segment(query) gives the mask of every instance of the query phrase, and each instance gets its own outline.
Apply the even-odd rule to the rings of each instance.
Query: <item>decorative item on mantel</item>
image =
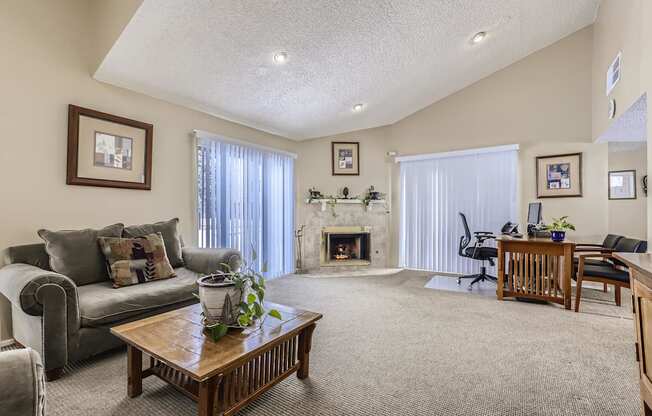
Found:
[[[233,271],[225,264],[226,272],[218,272],[199,278],[197,282],[199,289],[199,294],[194,296],[199,298],[202,309],[203,323],[207,334],[216,342],[224,336],[230,328],[244,329],[255,324],[261,326],[267,314],[277,319],[283,319],[277,309],[265,311],[263,304],[265,293],[265,278],[244,262],[241,271]],[[256,253],[254,252],[254,263],[256,260]]]
[[[303,274],[307,271],[303,269],[302,250],[303,239],[303,235],[305,227],[305,224],[302,224],[295,232],[295,236],[297,241],[296,248],[296,255],[295,274]]]
[[[575,227],[572,223],[568,222],[568,216],[563,216],[559,218],[553,218],[553,222],[545,227],[551,232],[551,239],[556,242],[560,242],[564,241],[565,237],[566,231],[571,230],[575,231]]]

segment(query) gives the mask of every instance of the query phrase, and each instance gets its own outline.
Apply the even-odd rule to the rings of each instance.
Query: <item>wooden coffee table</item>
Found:
[[[112,333],[128,344],[128,396],[134,398],[142,393],[142,379],[152,375],[159,377],[199,403],[199,416],[218,415],[231,415],[274,385],[296,371],[299,379],[306,379],[309,374],[309,357],[312,334],[321,314],[301,310],[278,304],[266,303],[266,309],[277,308],[283,317],[282,322],[269,316],[260,328],[237,331],[232,330],[216,343],[204,335],[201,320],[201,308],[198,304],[111,328]],[[151,357],[149,368],[143,369],[142,360],[143,352]]]

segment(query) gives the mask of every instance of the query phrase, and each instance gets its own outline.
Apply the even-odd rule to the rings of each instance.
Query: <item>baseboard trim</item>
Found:
[[[10,339],[6,340],[0,340],[0,348],[6,347],[14,344],[15,342],[15,340],[13,339]]]

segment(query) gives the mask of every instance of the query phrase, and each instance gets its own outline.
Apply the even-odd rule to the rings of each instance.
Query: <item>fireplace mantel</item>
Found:
[[[333,202],[334,200],[336,205],[344,204],[357,205],[363,205],[365,200],[357,199],[311,199],[305,199],[306,204],[321,204],[321,210],[325,211],[328,204]],[[369,202],[368,209],[371,209],[375,207],[386,207],[386,200],[371,200]]]

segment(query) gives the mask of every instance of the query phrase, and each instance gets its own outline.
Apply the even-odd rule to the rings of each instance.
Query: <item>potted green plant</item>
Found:
[[[575,227],[572,223],[568,222],[568,216],[563,216],[559,218],[553,218],[553,222],[545,227],[551,232],[551,239],[556,242],[560,242],[564,241],[565,237],[566,231],[571,230],[575,231]]]
[[[266,311],[264,307],[265,287],[265,279],[262,274],[257,272],[245,262],[240,270],[232,270],[228,264],[221,264],[225,270],[198,279],[199,292],[198,296],[202,309],[203,321],[206,333],[216,342],[227,333],[229,328],[245,328],[255,324],[261,325],[266,315],[281,320],[281,315],[277,309]]]

